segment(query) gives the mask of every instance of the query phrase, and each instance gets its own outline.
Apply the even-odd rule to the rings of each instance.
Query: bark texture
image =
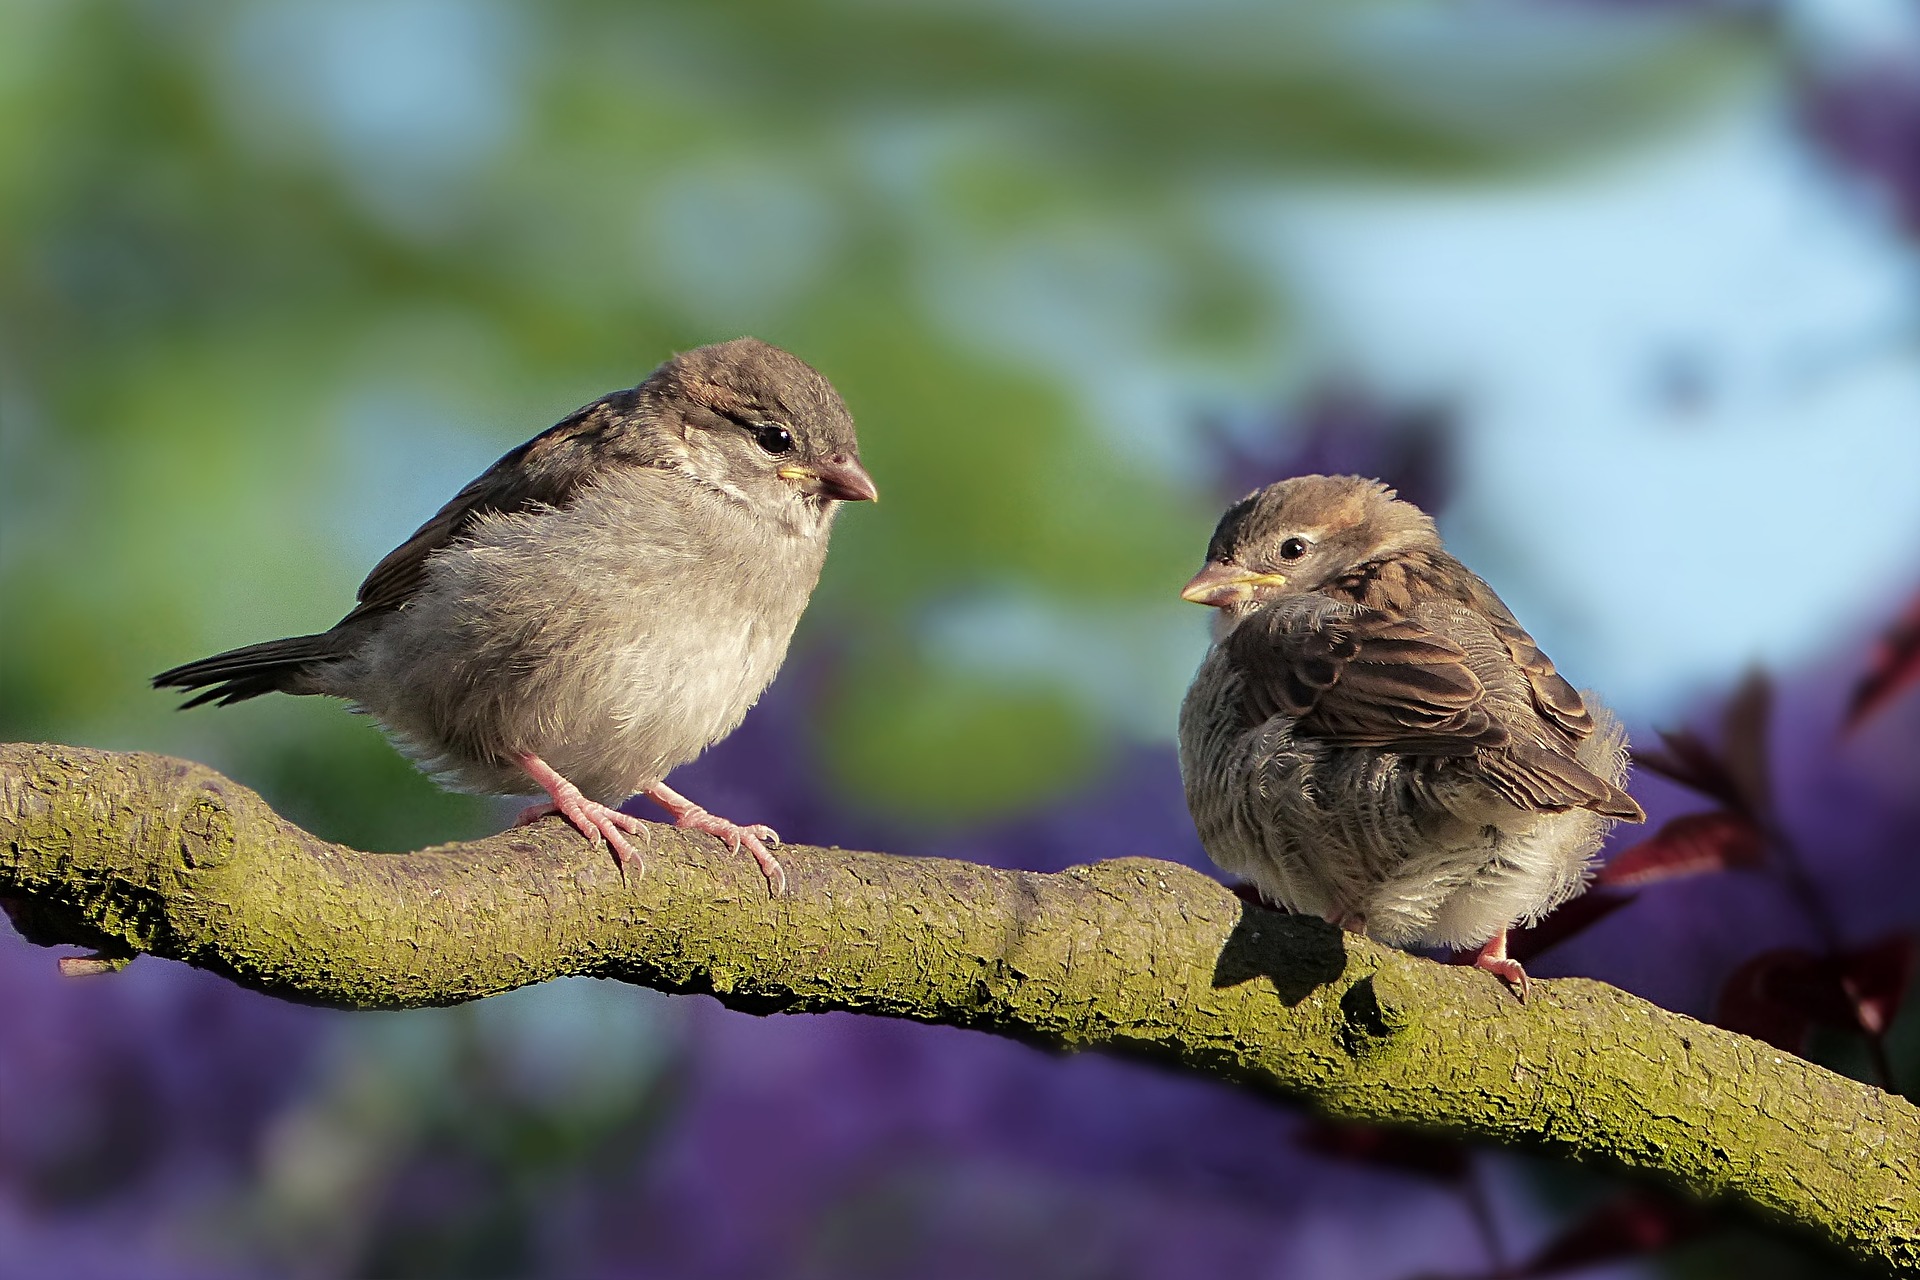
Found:
[[[0,889],[20,930],[34,942],[82,944],[111,957],[148,953],[183,961],[284,999],[366,1010],[452,1004],[571,974],[617,979],[669,992],[704,992],[749,1013],[848,1010],[980,1029],[1061,1050],[1106,1049],[1149,1058],[1288,1096],[1334,1116],[1439,1129],[1622,1166],[1801,1225],[1865,1262],[1920,1275],[1920,1111],[1902,1099],[1589,980],[1537,981],[1524,1008],[1492,976],[1391,951],[1313,921],[1248,907],[1217,882],[1175,864],[1128,857],[1040,875],[952,861],[799,846],[782,848],[790,892],[770,900],[755,864],[710,840],[653,826],[645,874],[623,882],[609,856],[555,819],[479,841],[403,854],[362,853],[318,839],[281,819],[258,795],[210,769],[167,757],[36,744],[0,744]]]

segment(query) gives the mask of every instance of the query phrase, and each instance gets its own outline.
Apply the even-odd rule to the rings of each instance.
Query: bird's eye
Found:
[[[1279,552],[1281,558],[1287,561],[1297,561],[1307,553],[1309,545],[1304,539],[1297,537],[1291,537],[1282,542]]]
[[[773,456],[780,456],[791,452],[794,447],[794,439],[788,428],[777,424],[764,423],[750,426],[749,429],[757,445],[765,452]]]

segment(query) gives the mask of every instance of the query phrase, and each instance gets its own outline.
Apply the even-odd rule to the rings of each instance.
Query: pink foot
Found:
[[[745,848],[755,859],[767,881],[771,896],[781,896],[786,890],[785,871],[766,847],[780,844],[779,836],[772,828],[762,824],[741,825],[713,814],[659,782],[642,793],[666,810],[677,827],[711,834],[721,839],[735,853]]]
[[[530,805],[518,814],[513,825],[523,826],[555,814],[563,816],[577,829],[591,840],[605,839],[624,878],[629,861],[638,871],[643,870],[643,862],[624,835],[645,830],[642,821],[585,797],[578,789],[538,757],[528,753],[517,757],[517,762],[551,797],[550,802]]]
[[[1472,960],[1473,965],[1494,974],[1515,989],[1516,996],[1522,1004],[1526,1003],[1530,988],[1530,981],[1521,963],[1507,955],[1507,930],[1503,928],[1481,947]]]
[[[1337,912],[1328,912],[1323,917],[1327,922],[1346,932],[1364,935],[1367,929],[1367,920],[1364,913],[1356,912],[1341,913]]]

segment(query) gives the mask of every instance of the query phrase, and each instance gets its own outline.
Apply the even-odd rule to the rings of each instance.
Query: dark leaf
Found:
[[[1900,1008],[1912,972],[1915,944],[1911,934],[1899,933],[1866,947],[1823,957],[1797,948],[1775,949],[1753,957],[1736,969],[1722,989],[1717,1024],[1799,1054],[1803,1050],[1808,1029],[1815,1023],[1877,1037],[1883,1035]]]
[[[1745,810],[1763,815],[1771,810],[1769,735],[1773,695],[1771,682],[1765,672],[1756,668],[1749,673],[1729,701],[1723,713],[1722,756],[1727,774],[1746,800]]]
[[[1409,1173],[1446,1182],[1457,1182],[1465,1177],[1469,1169],[1469,1151],[1460,1143],[1407,1131],[1362,1124],[1348,1124],[1329,1121],[1310,1121],[1298,1137],[1299,1145],[1331,1159]]]
[[[1840,963],[1840,981],[1842,989],[1853,1009],[1855,1021],[1860,1029],[1872,1037],[1884,1035],[1901,1006],[1913,969],[1915,940],[1912,934],[1898,933],[1868,947],[1846,953]]]
[[[1811,1013],[1783,994],[1784,987],[1803,983],[1818,958],[1798,948],[1783,948],[1757,954],[1734,970],[1722,986],[1714,1022],[1723,1028],[1758,1039],[1791,1053],[1802,1054],[1813,1018]]]
[[[1854,689],[1843,721],[1845,730],[1850,731],[1892,700],[1902,689],[1920,679],[1920,596],[1916,596],[1901,616],[1879,640],[1867,672]]]
[[[1607,1262],[1661,1252],[1702,1233],[1712,1225],[1712,1217],[1700,1206],[1678,1198],[1635,1189],[1607,1202],[1569,1226],[1512,1275],[1517,1278],[1553,1276]]]
[[[1739,812],[1715,811],[1684,815],[1668,822],[1651,838],[1614,855],[1597,876],[1594,885],[1617,888],[1638,886],[1728,869],[1753,867],[1761,862],[1767,839],[1755,821]]]
[[[1637,895],[1600,892],[1590,892],[1564,903],[1536,924],[1514,930],[1509,934],[1508,953],[1513,958],[1526,964],[1545,951],[1578,934],[1633,901]]]
[[[1650,770],[1720,802],[1731,809],[1742,810],[1747,808],[1747,795],[1719,755],[1691,730],[1661,731],[1659,735],[1664,748],[1634,748],[1631,755],[1635,765]]]

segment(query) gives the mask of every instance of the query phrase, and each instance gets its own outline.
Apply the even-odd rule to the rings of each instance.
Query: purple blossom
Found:
[[[1393,405],[1357,383],[1339,379],[1327,381],[1288,409],[1243,420],[1216,420],[1206,425],[1206,440],[1213,463],[1214,486],[1222,501],[1234,501],[1250,490],[1290,476],[1306,474],[1356,474],[1379,479],[1394,487],[1401,497],[1432,513],[1440,511],[1452,486],[1448,412],[1432,405]]]
[[[1880,64],[1815,78],[1803,90],[1803,110],[1808,129],[1817,142],[1879,190],[1909,234],[1920,236],[1920,66],[1908,61],[1887,61]]]
[[[311,1083],[313,1057],[331,1014],[274,1001],[175,963],[143,957],[118,974],[89,978],[62,978],[52,951],[29,946],[9,929],[0,934],[0,1127],[0,1254],[41,1275],[245,1275],[256,1270],[241,1259],[220,1268],[192,1226],[242,1191],[260,1155],[263,1131],[280,1109]]]

